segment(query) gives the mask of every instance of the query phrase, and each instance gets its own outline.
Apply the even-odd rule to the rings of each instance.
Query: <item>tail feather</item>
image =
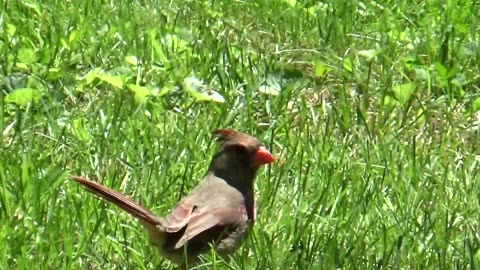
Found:
[[[120,193],[102,185],[82,177],[76,176],[72,176],[71,178],[80,184],[89,191],[99,196],[105,200],[109,202],[114,204],[125,211],[141,221],[144,225],[150,224],[154,227],[159,225],[164,228],[165,222],[163,219],[159,217],[147,210],[143,207],[127,197]]]

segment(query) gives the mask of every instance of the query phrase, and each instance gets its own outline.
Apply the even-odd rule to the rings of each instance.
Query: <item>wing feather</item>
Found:
[[[235,227],[247,221],[247,216],[246,211],[244,207],[238,208],[220,208],[209,210],[204,211],[200,211],[195,215],[191,217],[187,225],[185,232],[182,236],[177,242],[174,247],[176,249],[180,248],[200,234],[214,228],[222,228],[233,227],[229,229],[235,230],[234,226]],[[209,241],[213,241],[218,239],[208,239]]]

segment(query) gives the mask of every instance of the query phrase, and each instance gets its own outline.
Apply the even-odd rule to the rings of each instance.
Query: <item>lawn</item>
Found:
[[[85,176],[120,191],[162,216],[201,180],[216,149],[211,132],[217,128],[233,128],[256,136],[276,155],[276,162],[260,170],[256,180],[258,219],[247,241],[231,260],[230,269],[480,269],[480,5],[475,1],[458,0],[394,1],[326,0],[322,1],[268,0],[183,1],[5,0],[0,9],[0,69],[2,78],[0,96],[0,251],[0,269],[176,269],[149,244],[143,229],[133,218],[84,191],[68,177],[73,174]],[[205,256],[202,269],[229,269],[213,252]]]

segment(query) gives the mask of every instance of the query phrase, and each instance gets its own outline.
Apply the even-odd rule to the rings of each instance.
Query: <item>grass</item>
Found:
[[[261,171],[256,182],[259,219],[247,243],[235,256],[230,266],[236,269],[472,269],[480,268],[479,205],[480,124],[479,57],[480,9],[476,1],[320,1],[109,1],[5,1],[0,19],[0,67],[4,81],[0,95],[0,139],[0,249],[6,253],[0,259],[0,269],[174,269],[148,243],[141,226],[116,208],[101,203],[69,180],[71,174],[84,175],[125,193],[162,215],[200,181],[216,148],[209,131],[221,127],[235,128],[256,136],[276,154],[277,162]],[[228,269],[211,253],[205,259],[206,269]]]

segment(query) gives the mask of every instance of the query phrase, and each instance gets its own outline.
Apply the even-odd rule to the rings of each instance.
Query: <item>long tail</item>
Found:
[[[165,221],[161,218],[150,212],[140,205],[136,203],[122,194],[100,184],[79,176],[72,176],[71,178],[80,184],[89,191],[99,196],[105,200],[109,202],[114,204],[141,221],[145,225],[153,225],[153,227],[159,226],[164,227]]]

